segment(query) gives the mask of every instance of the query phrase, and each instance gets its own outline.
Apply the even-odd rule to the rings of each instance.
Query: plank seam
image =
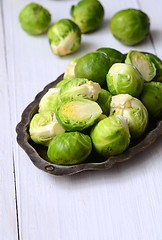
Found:
[[[150,33],[149,37],[154,50],[155,55],[157,55],[157,53],[153,39],[151,32]],[[137,5],[142,12],[142,7],[139,0],[136,0]]]
[[[0,1],[0,7],[2,24],[3,37],[4,53],[4,57],[6,69],[6,76],[8,80],[8,71],[7,56],[6,39],[5,25],[4,14],[3,15],[4,8],[3,1],[4,0]],[[14,153],[13,156],[13,172],[14,186],[15,202],[16,217],[17,231],[17,239],[20,240],[19,222],[18,206],[17,195],[16,178],[15,166],[14,157]],[[7,88],[8,100],[9,98],[10,99],[9,96],[10,96],[9,91],[9,87],[7,83]],[[9,101],[9,107],[11,110],[11,104],[10,100]],[[10,122],[11,120],[11,114],[10,116]]]
[[[17,186],[16,181],[16,174],[15,167],[14,154],[13,156],[13,171],[14,179],[14,183],[15,189],[14,187],[15,193],[15,202],[16,212],[17,226],[17,234],[18,240],[20,240],[20,236],[19,221],[18,206],[17,193],[17,189],[16,184]]]
[[[3,35],[4,49],[4,53],[5,59],[6,71],[8,77],[8,69],[7,58],[6,43],[6,35],[4,25],[4,18],[3,9],[4,9],[3,5],[3,1],[4,0],[0,1],[1,7],[1,13],[2,27]]]

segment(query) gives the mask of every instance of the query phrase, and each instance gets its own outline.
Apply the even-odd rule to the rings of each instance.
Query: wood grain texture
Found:
[[[22,30],[18,21],[18,15],[22,8],[32,1],[26,0],[3,0],[3,9],[4,23],[0,22],[0,29],[3,34],[0,35],[0,83],[1,110],[5,114],[1,114],[0,123],[3,127],[1,131],[0,160],[0,189],[1,193],[0,202],[0,225],[2,240],[14,239],[29,240],[47,240],[105,240],[109,239],[114,240],[162,240],[162,230],[161,226],[162,218],[162,158],[161,137],[146,151],[141,153],[134,157],[128,162],[122,163],[107,171],[85,172],[69,177],[55,177],[42,172],[33,165],[25,153],[17,144],[15,128],[20,119],[22,111],[47,84],[63,73],[69,61],[86,53],[95,50],[100,47],[112,47],[126,54],[132,47],[125,46],[118,42],[112,35],[109,28],[109,22],[112,16],[119,10],[129,8],[140,8],[150,16],[151,22],[152,39],[148,39],[132,49],[155,53],[162,59],[162,47],[161,43],[162,35],[160,22],[162,5],[161,0],[154,1],[150,0],[115,0],[111,1],[101,0],[105,10],[105,19],[101,28],[94,33],[82,35],[82,47],[74,54],[60,58],[51,53],[46,34],[36,37],[30,36]],[[54,1],[36,0],[52,13],[52,24],[62,18],[70,18],[70,6],[79,1]],[[16,187],[17,211],[15,212],[16,207],[15,194]],[[15,167],[15,182],[13,171],[13,163]],[[4,38],[3,25],[5,30]]]
[[[14,171],[15,171],[14,166],[13,143],[12,137],[13,137],[11,128],[12,124],[11,116],[12,106],[12,100],[9,93],[10,85],[8,77],[8,69],[6,55],[6,47],[4,23],[3,6],[2,2],[0,2],[0,33],[1,31],[0,38],[0,113],[1,111],[0,118],[0,124],[1,128],[0,133],[0,189],[0,233],[1,239],[9,239],[13,240],[17,239],[18,234],[17,227],[16,202],[16,194],[14,180],[15,176]]]

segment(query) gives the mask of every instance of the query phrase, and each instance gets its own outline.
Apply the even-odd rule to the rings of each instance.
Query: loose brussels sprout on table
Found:
[[[48,29],[51,20],[51,16],[49,12],[49,11],[40,5],[35,3],[30,3],[23,8],[19,15],[19,19],[21,26],[25,32],[26,31],[28,34],[35,35],[39,35],[45,33]]]
[[[61,165],[68,165],[77,164],[85,161],[86,159],[90,154],[92,149],[92,145],[91,140],[89,136],[79,132],[67,132],[62,134],[58,135],[50,142],[47,153],[49,160],[53,163]]]
[[[53,25],[52,25],[48,31],[48,37],[51,49],[53,53],[53,54],[57,55],[62,56],[73,53],[73,52],[77,51],[80,46],[81,42],[81,32],[78,26],[72,21],[68,19],[61,19]]]
[[[125,151],[128,147],[130,142],[130,137],[129,130],[127,122],[125,118],[121,116],[110,116],[100,121],[92,130],[90,134],[94,148],[98,153],[107,158],[107,157],[120,154]]]
[[[105,84],[106,80],[106,75],[110,67],[110,59],[104,54],[100,52],[96,51],[97,52],[91,52],[86,54],[79,59],[75,67],[75,76],[78,78],[85,78],[93,81],[99,83],[101,87]]]
[[[78,3],[75,7],[74,4],[71,8],[71,19],[78,25],[81,30],[82,33],[86,33],[94,31],[99,28],[103,21],[104,15],[104,9],[100,2],[96,0],[89,0],[87,1],[83,0],[79,2]]]
[[[113,94],[111,95],[122,94],[129,94],[135,97],[139,97],[142,91],[144,82],[142,77],[138,70],[134,67],[130,65],[123,63],[115,63],[117,64],[113,64],[111,68],[109,70],[107,76],[107,84],[109,91]]]
[[[29,130],[30,136],[33,141],[38,144],[41,144],[45,146],[48,146],[49,142],[57,135],[65,132],[65,129],[60,125],[55,116],[54,112],[41,112],[43,113],[39,113],[35,114],[30,123]]]
[[[138,70],[141,74],[144,80],[147,82],[151,81],[155,76],[156,74],[156,69],[154,63],[150,60],[148,56],[143,53],[134,50],[130,50],[125,60],[125,63],[132,65],[138,69]]]
[[[144,105],[143,104],[139,99],[135,98],[128,94],[120,94],[112,97],[112,99],[110,107],[110,114],[113,115],[119,115],[123,116],[127,119],[130,132],[132,140],[137,139],[143,135],[148,125],[148,112]]]
[[[87,79],[80,78],[76,78],[69,81],[69,82],[63,85],[60,91],[60,97],[62,101],[68,100],[71,99],[75,99],[79,97],[80,98],[85,98],[96,101],[98,98],[99,93],[101,92],[101,88],[99,84],[92,81],[87,80]]]
[[[154,119],[158,119],[162,118],[162,83],[160,82],[150,82],[148,83],[144,83],[144,87],[142,93],[140,97],[140,99],[147,109],[149,113]]]
[[[125,45],[129,45],[132,46],[137,44],[146,38],[150,33],[150,22],[149,17],[145,13],[140,10],[136,9],[130,9],[132,8],[128,9],[122,10],[116,13],[111,19],[110,23],[110,27],[111,31],[115,38]]]

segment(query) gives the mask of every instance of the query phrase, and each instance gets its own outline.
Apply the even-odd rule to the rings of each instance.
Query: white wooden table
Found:
[[[101,28],[96,32],[82,36],[82,47],[74,54],[61,58],[53,55],[50,49],[46,35],[36,37],[27,35],[21,28],[18,20],[19,10],[32,1],[26,0],[0,0],[0,7],[0,124],[1,128],[0,133],[0,240],[7,240],[114,240],[162,240],[162,137],[158,138],[156,142],[147,150],[137,155],[127,162],[117,165],[110,170],[85,172],[76,175],[64,177],[56,177],[41,171],[34,166],[26,154],[17,144],[15,128],[25,107],[32,101],[37,93],[63,73],[68,62],[72,59],[83,55],[100,47],[111,47],[125,53],[132,49],[146,51],[157,54],[162,59],[162,0],[155,0],[100,0],[105,9],[105,19]],[[116,12],[130,7],[140,9],[149,15],[151,22],[151,38],[132,48],[122,45],[112,35],[109,28],[109,21]],[[34,2],[41,4],[51,12],[53,23],[62,18],[70,18],[70,6],[78,1],[58,1],[38,0]]]

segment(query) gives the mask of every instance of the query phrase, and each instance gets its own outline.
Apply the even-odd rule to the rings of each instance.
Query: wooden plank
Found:
[[[9,239],[14,240],[18,239],[17,221],[16,204],[16,195],[14,180],[14,168],[13,145],[12,134],[11,125],[12,127],[11,120],[11,104],[12,100],[9,94],[9,80],[7,72],[8,72],[6,57],[6,44],[4,24],[3,6],[3,2],[0,2],[0,30],[1,34],[0,35],[0,64],[1,68],[0,73],[0,109],[1,113],[0,122],[1,129],[0,134],[0,182],[0,233],[2,240]]]
[[[26,155],[18,146],[15,141],[13,145],[14,149],[16,183],[17,188],[18,206],[20,233],[20,239],[27,240],[31,239],[34,240],[54,239],[59,240],[87,240],[91,239],[96,240],[100,239],[105,240],[110,239],[114,240],[161,239],[162,234],[161,225],[161,199],[162,195],[160,181],[162,175],[161,170],[162,166],[159,160],[162,156],[162,152],[160,145],[162,138],[160,138],[151,148],[135,157],[131,161],[120,164],[108,171],[92,172],[87,172],[69,177],[57,177],[49,175],[35,168]],[[29,1],[16,0],[18,1],[5,0],[4,5],[6,12],[4,13],[6,34],[8,74],[10,82],[9,89],[9,95],[12,100],[11,105],[12,109],[11,124],[13,130],[16,125],[24,108],[33,100],[35,95],[47,84],[52,81],[63,72],[68,62],[75,57],[79,57],[90,51],[94,51],[100,47],[113,47],[124,53],[129,51],[132,47],[125,46],[115,40],[110,31],[109,26],[109,21],[113,14],[122,9],[132,7],[139,8],[139,2],[127,0],[120,1],[114,0],[113,3],[106,0],[102,0],[105,10],[105,20],[101,29],[93,33],[82,36],[82,46],[80,50],[73,54],[62,58],[52,55],[49,47],[48,40],[46,35],[35,37],[29,36],[22,30],[18,21],[18,15],[20,11]],[[69,12],[70,6],[77,1],[35,1],[40,3],[51,11],[53,23],[62,18],[69,18]],[[138,50],[154,52],[154,48],[149,37],[146,41],[133,48]],[[156,16],[155,14],[152,18],[153,23]]]
[[[161,46],[162,38],[161,23],[160,18],[161,20],[162,2],[158,0],[159,1],[148,0],[150,1],[144,0],[138,0],[138,4],[142,10],[146,12],[148,15],[150,19],[151,33],[153,44],[155,49],[155,53],[159,56],[158,57],[162,59],[162,48]]]

